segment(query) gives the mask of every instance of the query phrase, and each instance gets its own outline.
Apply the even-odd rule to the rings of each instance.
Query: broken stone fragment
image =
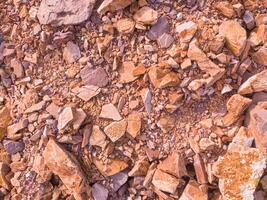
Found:
[[[69,64],[71,64],[77,61],[81,56],[80,50],[78,45],[74,44],[73,42],[69,41],[64,49],[63,53],[63,57],[65,61]]]
[[[104,128],[104,130],[105,134],[109,137],[112,142],[115,142],[122,137],[125,133],[127,126],[127,121],[125,120],[120,120],[122,121],[114,122],[110,123],[109,125]]]
[[[101,112],[99,116],[101,118],[111,119],[114,120],[118,121],[122,119],[122,118],[117,109],[114,105],[110,103],[111,104],[106,104],[102,106]]]
[[[187,185],[183,192],[182,196],[178,199],[181,200],[208,200],[208,193],[206,188],[200,185],[194,180],[190,180]]]
[[[46,103],[45,101],[42,101],[38,103],[33,105],[27,109],[25,111],[26,114],[33,113],[31,112],[36,112],[41,110],[45,107]]]
[[[144,105],[146,111],[149,115],[152,111],[152,105],[151,101],[152,99],[152,95],[151,91],[147,88],[145,88],[140,92],[141,94],[141,95]]]
[[[105,87],[108,83],[108,76],[105,70],[101,67],[99,67],[95,69],[93,69],[89,67],[85,67],[80,71],[80,75],[82,79],[84,84],[87,85],[92,85],[100,87]]]
[[[6,188],[4,189],[10,190],[11,188],[10,180],[8,180],[7,176],[10,171],[10,170],[9,166],[5,163],[4,162],[0,162],[0,186]]]
[[[236,14],[234,9],[231,3],[227,1],[223,1],[221,2],[216,2],[215,8],[223,15],[229,18],[231,18],[235,16]]]
[[[246,30],[237,22],[233,20],[229,20],[224,22],[220,25],[219,30],[220,35],[224,36],[226,40],[226,44],[227,46],[232,52],[235,56],[240,56],[245,46],[247,37]]]
[[[181,24],[178,24],[176,27],[176,33],[180,34],[179,35],[180,41],[183,43],[189,43],[194,36],[197,30],[198,29],[197,24],[192,21],[188,21],[190,22],[185,22]]]
[[[137,79],[139,77],[134,76],[133,73],[133,72],[135,68],[135,66],[133,62],[129,61],[130,62],[123,62],[122,66],[119,71],[120,77],[119,82],[122,83],[129,83]]]
[[[127,119],[127,133],[131,135],[133,138],[137,137],[140,133],[142,122],[141,123],[142,115],[141,113],[133,113],[129,115]]]
[[[174,40],[174,38],[172,37],[173,36],[167,33],[163,33],[162,35],[157,38],[157,44],[158,44],[160,48],[168,48],[173,44]]]
[[[132,167],[131,171],[128,172],[128,176],[144,176],[146,175],[150,165],[148,161],[147,162],[146,158],[141,158],[143,159],[138,160],[135,164],[133,168]]]
[[[199,146],[202,151],[212,150],[216,145],[213,141],[208,138],[201,138],[199,142]]]
[[[12,119],[10,114],[10,110],[8,106],[4,106],[0,111],[0,140],[2,140],[6,133],[8,125],[9,125]]]
[[[122,18],[124,19],[119,19],[116,24],[116,29],[117,27],[118,32],[125,34],[131,33],[133,32],[135,27],[135,23],[132,19],[128,18]]]
[[[88,199],[90,194],[90,187],[86,179],[86,177],[79,164],[75,157],[68,152],[58,144],[52,139],[50,139],[47,144],[46,148],[43,152],[44,161],[47,166],[52,172],[58,176],[69,191],[73,195],[76,200],[81,200],[85,198]]]
[[[153,178],[153,176],[156,170],[157,165],[156,163],[152,163],[149,167],[149,168],[145,177],[143,184],[144,187],[148,187],[151,183]]]
[[[134,15],[133,17],[136,22],[137,23],[143,25],[150,25],[155,23],[158,17],[158,15],[157,11],[156,11],[151,8],[147,6],[143,6],[145,7],[140,8]]]
[[[151,28],[148,32],[147,35],[148,38],[153,41],[157,40],[159,37],[165,33],[168,33],[170,29],[170,24],[169,26],[168,20],[166,16],[161,16],[163,17],[160,17],[157,21]]]
[[[116,10],[121,10],[126,7],[132,4],[133,2],[133,0],[104,0],[97,10],[98,13],[101,14],[105,14],[105,13],[110,11],[111,12],[118,11]]]
[[[98,86],[91,85],[87,85],[85,86],[81,86],[83,87],[79,88],[77,96],[82,99],[82,100],[86,102],[93,98],[95,96],[99,94],[101,90],[100,89]]]
[[[13,155],[24,150],[25,149],[25,145],[24,142],[20,141],[5,140],[3,141],[4,147],[5,149],[8,154]]]
[[[85,120],[87,116],[85,112],[84,113],[83,109],[79,108],[77,109],[75,109],[73,113],[73,116],[72,127],[74,130],[78,130],[82,124]]]
[[[165,115],[167,116],[162,116],[157,123],[157,126],[165,133],[167,133],[173,129],[175,125],[176,119],[173,117],[169,115]]]
[[[136,66],[132,72],[132,75],[135,76],[140,76],[146,73],[147,70],[146,69],[144,64],[139,64],[137,67]]]
[[[20,61],[15,58],[10,61],[10,65],[13,70],[14,73],[17,78],[23,78],[25,74],[24,71],[24,69]]]
[[[266,46],[262,46],[259,50],[252,54],[252,60],[258,64],[265,66],[267,66],[267,61],[266,56],[267,58],[267,48]]]
[[[95,200],[107,200],[108,198],[108,193],[109,193],[107,188],[106,188],[102,185],[98,183],[95,183],[92,187],[92,195],[94,199]]]
[[[83,22],[87,20],[90,16],[95,3],[95,0],[87,0],[89,1],[78,0],[72,1],[74,0],[64,0],[52,1],[42,0],[40,6],[38,10],[37,16],[41,24],[51,24],[57,26],[74,24],[78,24]]]
[[[206,170],[203,159],[202,158],[199,154],[196,154],[194,157],[194,167],[197,179],[197,182],[200,184],[204,184],[208,183],[208,178]]]
[[[29,120],[27,119],[23,119],[21,120],[17,123],[11,125],[7,127],[7,131],[8,135],[13,135],[20,131],[21,130],[27,127],[29,123]]]
[[[254,47],[258,46],[265,43],[266,41],[267,43],[267,25],[261,24],[263,25],[259,25],[253,32],[251,32],[249,39],[251,46]]]
[[[127,182],[128,178],[128,176],[126,172],[119,172],[115,174],[116,175],[111,176],[112,183],[111,186],[113,191],[116,192],[120,189],[122,185],[123,185]]]
[[[248,10],[246,10],[243,16],[243,19],[245,23],[248,30],[252,30],[255,26],[256,25],[254,17],[252,12]]]
[[[58,120],[58,124],[57,126],[59,130],[62,130],[73,121],[74,117],[73,111],[71,107],[66,107],[66,109],[65,107],[59,115]]]
[[[162,191],[167,192],[173,194],[174,194],[176,190],[182,183],[183,182],[179,179],[169,174],[164,172],[159,169],[158,168],[155,172],[152,180],[152,184],[158,189]]]
[[[47,105],[46,111],[50,114],[56,119],[58,119],[60,107],[58,106],[52,102],[48,107]]]
[[[90,142],[90,145],[94,146],[98,146],[102,148],[103,150],[107,144],[106,137],[106,136],[100,128],[99,126],[94,125],[92,129],[92,134],[91,134],[89,142]]]
[[[239,87],[238,92],[238,93],[242,95],[251,93],[256,92],[267,91],[267,70],[263,70],[263,71],[254,75],[247,80]]]

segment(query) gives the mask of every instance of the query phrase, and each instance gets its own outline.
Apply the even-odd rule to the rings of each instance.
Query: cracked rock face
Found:
[[[83,22],[87,20],[90,16],[95,3],[95,0],[85,0],[87,1],[81,0],[42,0],[42,1],[39,8],[37,16],[41,24],[51,24],[55,26],[78,24]]]

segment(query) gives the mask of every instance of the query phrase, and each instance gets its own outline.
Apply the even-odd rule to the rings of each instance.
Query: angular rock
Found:
[[[197,179],[197,182],[200,184],[204,184],[208,183],[208,177],[202,157],[198,154],[197,153],[194,157],[194,167]]]
[[[147,88],[144,88],[141,92],[141,96],[143,101],[146,112],[149,114],[152,112],[152,105],[151,101],[152,99],[152,95],[151,91]]]
[[[94,125],[92,129],[92,134],[91,134],[89,142],[90,142],[90,145],[94,146],[98,146],[104,149],[107,144],[106,137],[106,135],[101,131],[103,130],[100,130],[99,126]]]
[[[144,64],[139,64],[137,67],[136,66],[132,72],[132,75],[135,76],[140,76],[146,73],[147,70],[146,69]]]
[[[135,68],[135,66],[133,62],[129,61],[130,62],[123,62],[122,66],[119,71],[120,77],[119,82],[122,83],[129,83],[137,79],[139,77],[133,76],[133,72]]]
[[[66,109],[65,107],[59,115],[58,119],[58,123],[57,128],[60,130],[62,130],[73,121],[74,117],[73,110],[71,107],[66,107]]]
[[[198,29],[197,24],[192,21],[188,21],[190,22],[185,22],[181,24],[178,24],[176,27],[176,33],[180,34],[179,35],[180,41],[183,43],[189,43],[194,36],[197,30]]]
[[[235,56],[240,56],[244,48],[246,43],[247,35],[245,30],[238,22],[231,20],[223,22],[221,25],[220,24],[219,31],[220,35],[224,36],[226,40],[226,44],[227,46],[232,52]]]
[[[179,200],[196,200],[194,199],[201,200],[208,200],[208,194],[207,190],[199,185],[196,181],[192,180],[190,180],[187,185],[183,192],[181,198],[180,196]]]
[[[239,87],[238,92],[238,93],[242,95],[251,93],[256,92],[267,91],[267,70],[263,70],[263,71],[254,75],[247,80]]]
[[[90,85],[85,85],[87,86],[82,86],[80,89],[79,87],[78,94],[77,96],[82,99],[82,100],[86,102],[93,98],[95,96],[99,94],[101,90],[100,89],[98,86]]]
[[[116,24],[116,29],[117,27],[118,32],[125,34],[131,33],[133,32],[135,27],[135,23],[132,19],[128,18],[122,18],[124,19],[119,19]]]
[[[27,127],[29,123],[29,120],[28,119],[25,119],[21,120],[17,123],[11,125],[7,127],[7,131],[8,135],[13,135],[20,131],[21,130]]]
[[[187,58],[181,63],[181,69],[187,69],[191,67],[192,65],[191,59]]]
[[[266,41],[267,43],[267,25],[262,25],[264,24],[260,25],[252,32],[251,33],[249,39],[251,46],[254,47],[258,46],[265,43]]]
[[[211,41],[210,46],[210,50],[215,53],[218,54],[222,52],[223,50],[223,49],[225,42],[225,37],[218,35],[216,35],[215,39]]]
[[[94,199],[95,200],[107,200],[108,198],[108,189],[107,189],[102,185],[98,183],[95,183],[92,187],[92,195]]]
[[[122,121],[114,122],[113,122],[104,128],[104,130],[105,134],[109,137],[112,142],[115,142],[122,137],[125,133],[127,126],[127,121],[125,120],[120,120]]]
[[[10,179],[9,181],[7,177],[6,177],[10,171],[10,170],[9,166],[5,163],[4,162],[0,162],[0,186],[6,188],[4,189],[10,190],[11,188]]]
[[[13,68],[13,71],[16,77],[19,78],[23,78],[25,74],[24,71],[24,69],[20,61],[14,58],[14,59],[11,60],[10,63],[11,68]]]
[[[127,119],[127,133],[128,133],[134,138],[140,134],[140,132],[142,124],[141,120],[142,116],[141,113],[133,113],[129,115]]]
[[[34,112],[36,112],[41,110],[45,107],[46,103],[45,101],[42,101],[38,103],[33,105],[27,109],[26,109],[24,113],[27,114]]]
[[[133,2],[133,0],[104,0],[97,10],[98,13],[101,14],[106,14],[104,13],[111,11],[109,12],[113,12],[119,10],[120,10],[132,4]]]
[[[69,41],[64,49],[63,53],[63,57],[65,61],[69,64],[71,64],[77,61],[81,56],[80,50],[78,45],[74,44],[73,42]]]
[[[0,140],[2,140],[5,135],[7,131],[7,128],[10,123],[12,119],[10,114],[10,110],[8,106],[4,106],[0,111]]]
[[[101,112],[99,116],[101,118],[111,119],[114,120],[118,121],[122,119],[122,118],[117,109],[114,105],[110,103],[111,104],[106,104],[102,106]]]
[[[246,10],[243,16],[243,19],[246,25],[247,29],[252,30],[255,26],[256,25],[254,17],[252,12],[247,10]]]
[[[52,139],[51,138],[48,142],[46,147],[44,151],[43,150],[43,155],[45,163],[50,170],[60,178],[63,183],[76,200],[80,200],[85,198],[89,200],[90,191],[90,187],[87,181],[86,177],[79,164],[75,157],[68,152],[64,149]]]
[[[99,67],[95,69],[91,69],[90,67],[84,67],[80,72],[81,77],[85,85],[92,85],[100,87],[105,87],[108,83],[108,76],[106,72],[103,68]]]
[[[119,172],[117,173],[111,177],[112,183],[111,188],[112,186],[113,191],[116,192],[120,189],[120,187],[126,183],[128,179],[128,176],[126,172]]]
[[[48,107],[47,105],[46,111],[50,114],[56,119],[58,119],[60,107],[53,103],[51,103]]]
[[[147,162],[146,158],[141,158],[143,159],[138,160],[135,164],[133,168],[132,167],[131,171],[128,172],[128,176],[145,176],[147,173],[148,169],[150,165],[148,161]]]
[[[255,18],[257,26],[262,25],[260,24],[264,24],[267,25],[267,14],[265,13],[261,14],[258,14]]]
[[[267,66],[267,58],[266,60],[267,54],[267,47],[263,46],[259,49],[259,50],[252,54],[252,60],[258,64],[265,66]]]
[[[168,20],[166,16],[162,16],[161,18],[160,16],[156,23],[152,26],[150,30],[148,31],[147,36],[150,40],[154,41],[158,39],[159,37],[165,33],[168,33],[170,30],[170,26],[168,22]]]
[[[78,130],[82,124],[85,120],[87,116],[85,112],[80,108],[76,109],[75,109],[73,113],[73,116],[72,127],[74,130]]]
[[[145,7],[140,8],[134,15],[133,17],[136,22],[137,23],[143,25],[150,25],[155,23],[158,17],[158,12],[147,6],[143,6]]]
[[[236,14],[234,9],[231,3],[227,1],[224,1],[216,3],[215,8],[223,15],[229,18],[231,18],[235,16]]]
[[[169,48],[172,44],[174,42],[174,38],[172,37],[173,36],[167,33],[163,33],[162,35],[157,38],[157,44],[158,44],[160,48]]]
[[[92,12],[95,2],[95,0],[90,0],[86,1],[80,0],[62,0],[54,1],[42,0],[40,6],[38,10],[37,16],[41,24],[51,24],[55,26],[78,24],[83,22],[87,20],[90,16]]]
[[[24,142],[20,141],[19,142],[10,140],[6,140],[3,142],[4,146],[5,149],[8,154],[13,155],[24,150],[25,149],[25,145]]]
[[[199,146],[202,151],[212,150],[216,145],[215,142],[214,142],[208,138],[201,138],[199,142]]]
[[[167,133],[173,129],[175,125],[176,119],[174,117],[167,115],[166,116],[162,116],[157,123],[157,126],[165,133]]]

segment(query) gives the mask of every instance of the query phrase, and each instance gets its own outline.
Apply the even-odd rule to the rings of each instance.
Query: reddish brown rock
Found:
[[[104,13],[111,11],[109,12],[113,12],[119,10],[120,10],[132,4],[133,0],[104,0],[97,10],[98,13],[101,14],[106,14]]]
[[[267,47],[263,46],[259,49],[259,50],[252,54],[252,60],[258,64],[265,66],[267,66],[267,58],[266,60],[267,54]]]
[[[11,68],[13,68],[13,71],[16,77],[19,78],[23,78],[25,74],[24,71],[24,69],[20,61],[14,58],[14,59],[11,60],[10,63]]]
[[[146,158],[143,158],[137,161],[136,162],[134,166],[131,170],[131,171],[128,172],[128,176],[144,176],[146,175],[150,165],[148,161],[147,162]]]
[[[253,32],[251,32],[249,39],[250,43],[253,47],[261,45],[265,43],[266,41],[267,43],[267,25],[261,24],[263,25],[259,25]]]
[[[147,6],[143,6],[145,7],[140,8],[134,15],[133,17],[136,22],[137,23],[143,25],[149,25],[153,24],[157,21],[158,15],[157,11],[156,11],[151,8]]]
[[[132,19],[128,18],[122,18],[124,19],[119,19],[116,24],[116,29],[117,27],[118,32],[125,34],[131,33],[133,32],[135,27],[135,23]]]
[[[204,186],[199,185],[196,181],[192,180],[190,180],[187,185],[183,192],[182,196],[178,199],[181,200],[208,200],[208,195],[207,188]]]
[[[221,2],[216,2],[215,4],[215,8],[223,15],[229,18],[231,18],[235,16],[236,14],[234,9],[232,5],[232,4],[227,1],[223,1]]]
[[[6,134],[8,125],[10,124],[12,119],[10,114],[10,110],[8,106],[4,106],[0,111],[0,140],[2,140],[5,135]]]
[[[7,177],[6,177],[10,170],[9,166],[6,163],[0,162],[0,186],[8,190],[12,189],[11,188],[10,179],[9,181]]]
[[[118,121],[122,119],[122,118],[119,113],[117,109],[114,105],[110,103],[111,104],[106,104],[102,106],[101,112],[99,116],[101,118],[111,119],[114,120]]]
[[[108,76],[105,70],[101,67],[99,67],[95,69],[93,69],[89,67],[85,67],[80,71],[80,75],[85,85],[92,85],[100,87],[105,87],[108,83],[109,81]]]
[[[129,115],[127,119],[127,133],[128,133],[134,138],[140,134],[142,122],[141,123],[142,114],[140,113],[133,113]]]
[[[176,33],[178,33],[180,40],[183,43],[189,43],[194,36],[197,30],[198,29],[197,24],[192,21],[187,21],[189,22],[185,22],[181,24],[178,24],[176,27]]]
[[[147,69],[146,69],[144,64],[139,64],[137,67],[136,66],[132,72],[133,77],[134,76],[138,76],[142,75],[146,73]]]
[[[122,66],[119,71],[120,77],[119,82],[122,83],[129,83],[137,79],[139,77],[137,77],[133,75],[133,71],[135,70],[135,66],[133,62],[129,61],[130,62],[124,62],[122,65]]]
[[[202,157],[198,154],[197,153],[194,157],[194,167],[197,179],[197,182],[200,184],[204,184],[208,183],[208,178],[207,173]]]
[[[63,130],[66,126],[72,122],[74,118],[73,109],[70,107],[66,107],[66,109],[65,107],[59,115],[58,120],[58,128],[59,130]]]
[[[112,123],[105,127],[104,131],[107,136],[109,137],[112,142],[115,142],[122,137],[125,133],[127,126],[127,122],[126,120],[122,120],[117,122],[112,122]]]

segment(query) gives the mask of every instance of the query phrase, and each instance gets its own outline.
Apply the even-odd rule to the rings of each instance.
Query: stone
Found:
[[[238,22],[231,20],[230,20],[222,23],[219,27],[219,31],[220,35],[224,36],[226,40],[226,44],[227,46],[235,56],[240,56],[246,44],[247,36],[246,31]]]
[[[43,109],[45,107],[46,103],[45,101],[42,101],[38,103],[33,105],[27,109],[26,109],[24,113],[27,114],[39,111]]]
[[[192,21],[187,21],[189,22],[185,22],[181,24],[176,25],[176,33],[178,33],[180,40],[183,43],[189,43],[194,36],[197,30],[198,29],[197,24]]]
[[[210,42],[209,46],[211,51],[215,53],[216,54],[218,54],[222,52],[223,50],[223,49],[225,42],[225,37],[219,35],[215,35],[217,36]]]
[[[245,23],[248,30],[252,30],[256,25],[256,24],[253,13],[251,11],[247,10],[246,10],[243,16],[243,20]]]
[[[76,108],[73,112],[73,116],[72,127],[74,130],[78,130],[85,120],[87,116],[85,112],[84,113],[83,109],[79,108],[77,110]]]
[[[71,64],[77,61],[81,56],[80,50],[78,45],[74,44],[73,42],[69,41],[64,49],[63,53],[63,57],[65,61],[69,64]]]
[[[146,69],[144,64],[139,64],[138,66],[133,69],[132,74],[134,76],[140,76],[146,73],[147,69]]]
[[[105,14],[107,12],[113,12],[124,9],[126,7],[132,4],[133,2],[133,0],[104,0],[97,10],[98,13],[101,14]]]
[[[127,121],[125,120],[120,120],[122,121],[114,122],[110,123],[109,125],[104,128],[104,130],[105,134],[109,137],[112,142],[115,142],[122,137],[125,133],[127,126]]]
[[[124,19],[119,19],[116,24],[116,27],[118,31],[119,32],[124,34],[128,34],[133,32],[135,27],[135,23],[132,19],[128,18],[122,18]]]
[[[48,107],[47,105],[46,111],[56,119],[58,119],[60,109],[61,108],[52,102]]]
[[[155,172],[152,180],[152,184],[158,189],[162,191],[167,192],[173,194],[174,194],[176,190],[181,183],[181,180],[169,174],[164,172],[159,169],[158,168]]]
[[[186,186],[183,192],[181,198],[180,196],[179,200],[196,200],[194,199],[201,200],[208,200],[208,194],[207,189],[204,188],[200,185],[194,180],[190,180]]]
[[[265,13],[261,13],[263,14],[259,14],[255,17],[256,23],[257,27],[258,26],[262,24],[263,24],[267,25],[267,14]]]
[[[94,125],[92,129],[92,132],[90,136],[90,140],[89,141],[90,145],[94,146],[98,146],[102,148],[103,150],[107,144],[106,137],[106,136],[100,128],[99,126],[95,125]]]
[[[190,68],[192,65],[191,59],[190,58],[186,58],[181,64],[181,69],[185,70],[186,69]]]
[[[197,154],[193,157],[194,159],[194,167],[197,179],[197,182],[200,184],[204,184],[208,183],[208,177],[202,157],[198,154]]]
[[[267,70],[263,70],[263,71],[254,75],[247,80],[239,87],[238,92],[238,93],[242,95],[249,94],[255,92],[267,91]]]
[[[151,91],[147,88],[143,88],[145,89],[141,90],[141,95],[144,105],[146,111],[149,115],[152,111],[152,105],[151,101],[152,99],[152,95]]]
[[[122,118],[117,109],[113,104],[109,103],[110,104],[106,104],[102,106],[101,112],[99,116],[101,118],[111,119],[117,121],[121,120]]]
[[[147,162],[146,158],[143,158],[137,161],[136,162],[134,166],[131,170],[131,171],[128,172],[128,176],[132,177],[135,176],[144,176],[146,175],[150,165],[148,161]]]
[[[24,69],[20,61],[15,58],[14,58],[10,61],[10,65],[13,70],[14,74],[15,74],[16,78],[23,78],[25,74],[24,71]]]
[[[59,115],[58,119],[58,123],[57,128],[60,130],[62,130],[73,121],[74,117],[73,110],[71,107],[66,107],[66,109],[65,107]]]
[[[102,185],[98,183],[95,183],[92,187],[92,195],[94,199],[95,200],[106,200],[108,199],[108,195],[109,193],[107,188],[106,188]]]
[[[6,188],[4,189],[10,190],[11,188],[10,180],[7,177],[8,173],[10,172],[10,168],[9,167],[6,163],[2,162],[0,162],[0,186]]]
[[[174,117],[168,115],[160,117],[159,121],[157,122],[157,126],[164,132],[162,133],[167,133],[173,129],[175,125],[176,119]]]
[[[173,36],[167,33],[163,33],[162,35],[157,38],[157,44],[158,44],[160,48],[168,48],[173,44],[174,40],[174,38],[172,37]]]
[[[24,150],[25,149],[25,145],[24,142],[20,141],[5,140],[3,141],[4,147],[5,149],[8,154],[13,155]]]
[[[234,8],[230,2],[226,1],[224,1],[216,3],[215,8],[223,15],[229,18],[231,18],[235,16],[236,14]]]
[[[0,140],[2,140],[4,136],[5,136],[7,132],[7,128],[10,123],[11,123],[12,119],[10,114],[10,110],[9,106],[4,106],[0,111]]]
[[[99,67],[95,69],[93,69],[89,67],[85,67],[80,71],[80,75],[82,79],[84,84],[87,85],[92,85],[100,87],[105,87],[108,83],[109,82],[107,73],[106,72],[102,67]]]
[[[206,151],[211,150],[216,146],[215,142],[214,142],[208,138],[201,138],[199,142],[199,146],[202,151]]]
[[[21,130],[27,127],[29,123],[29,120],[27,119],[23,119],[21,120],[17,123],[11,125],[7,127],[7,134],[9,135],[13,135],[20,131]]]
[[[153,163],[150,165],[144,180],[143,182],[143,186],[147,188],[151,183],[153,178],[153,176],[156,170],[157,164],[155,163]]]
[[[97,86],[91,85],[87,85],[85,86],[81,86],[83,87],[79,88],[77,96],[81,99],[86,102],[88,101],[99,94],[101,91],[99,87]]]
[[[47,144],[43,152],[44,162],[51,171],[59,177],[65,186],[74,197],[76,200],[80,200],[85,198],[89,200],[90,191],[91,189],[89,183],[88,183],[85,175],[81,168],[79,163],[74,156],[67,151],[65,149],[52,139],[50,139]]]
[[[266,41],[267,43],[267,25],[262,24],[260,25],[252,32],[251,33],[249,39],[251,46],[254,47],[264,44]]]
[[[131,137],[136,138],[140,133],[142,124],[141,120],[142,118],[142,114],[140,113],[132,113],[128,115],[127,122],[127,132]]]
[[[237,3],[233,5],[233,7],[235,11],[239,17],[243,17],[242,16],[244,12],[244,7],[241,3]]]
[[[182,178],[183,176],[187,176],[187,171],[184,159],[181,154],[176,153],[172,153],[157,166],[157,169],[159,169],[178,178]]]
[[[111,186],[113,191],[116,192],[120,189],[122,185],[123,185],[127,182],[128,178],[128,176],[126,172],[119,172],[115,174],[116,175],[111,176],[112,183]]]
[[[128,167],[128,164],[122,160],[115,158],[111,160],[110,159],[108,164],[104,164],[103,162],[94,157],[93,160],[93,162],[101,174],[106,177],[115,175],[116,174],[122,171]]]
[[[147,6],[145,6],[141,8],[134,14],[133,18],[136,22],[137,23],[143,25],[148,25],[155,24],[157,20],[158,16],[158,12]]]
[[[135,68],[135,66],[133,62],[129,61],[130,62],[123,62],[123,63],[119,71],[120,76],[119,81],[121,83],[129,83],[137,79],[139,77],[137,77],[133,75],[133,72]]]
[[[37,14],[38,19],[41,24],[51,24],[55,26],[67,25],[78,24],[83,22],[87,20],[90,16],[92,12],[95,2],[95,0],[90,0],[86,1],[80,0],[64,0],[52,1],[42,0]]]
[[[267,47],[263,46],[259,49],[259,50],[252,54],[252,60],[258,64],[265,66],[267,66],[267,58],[266,60],[267,54]]]
[[[170,26],[168,22],[168,20],[166,16],[162,16],[160,17],[159,17],[157,21],[150,29],[147,34],[147,36],[150,40],[154,41],[158,39],[159,37],[165,33],[168,33],[170,30]]]

